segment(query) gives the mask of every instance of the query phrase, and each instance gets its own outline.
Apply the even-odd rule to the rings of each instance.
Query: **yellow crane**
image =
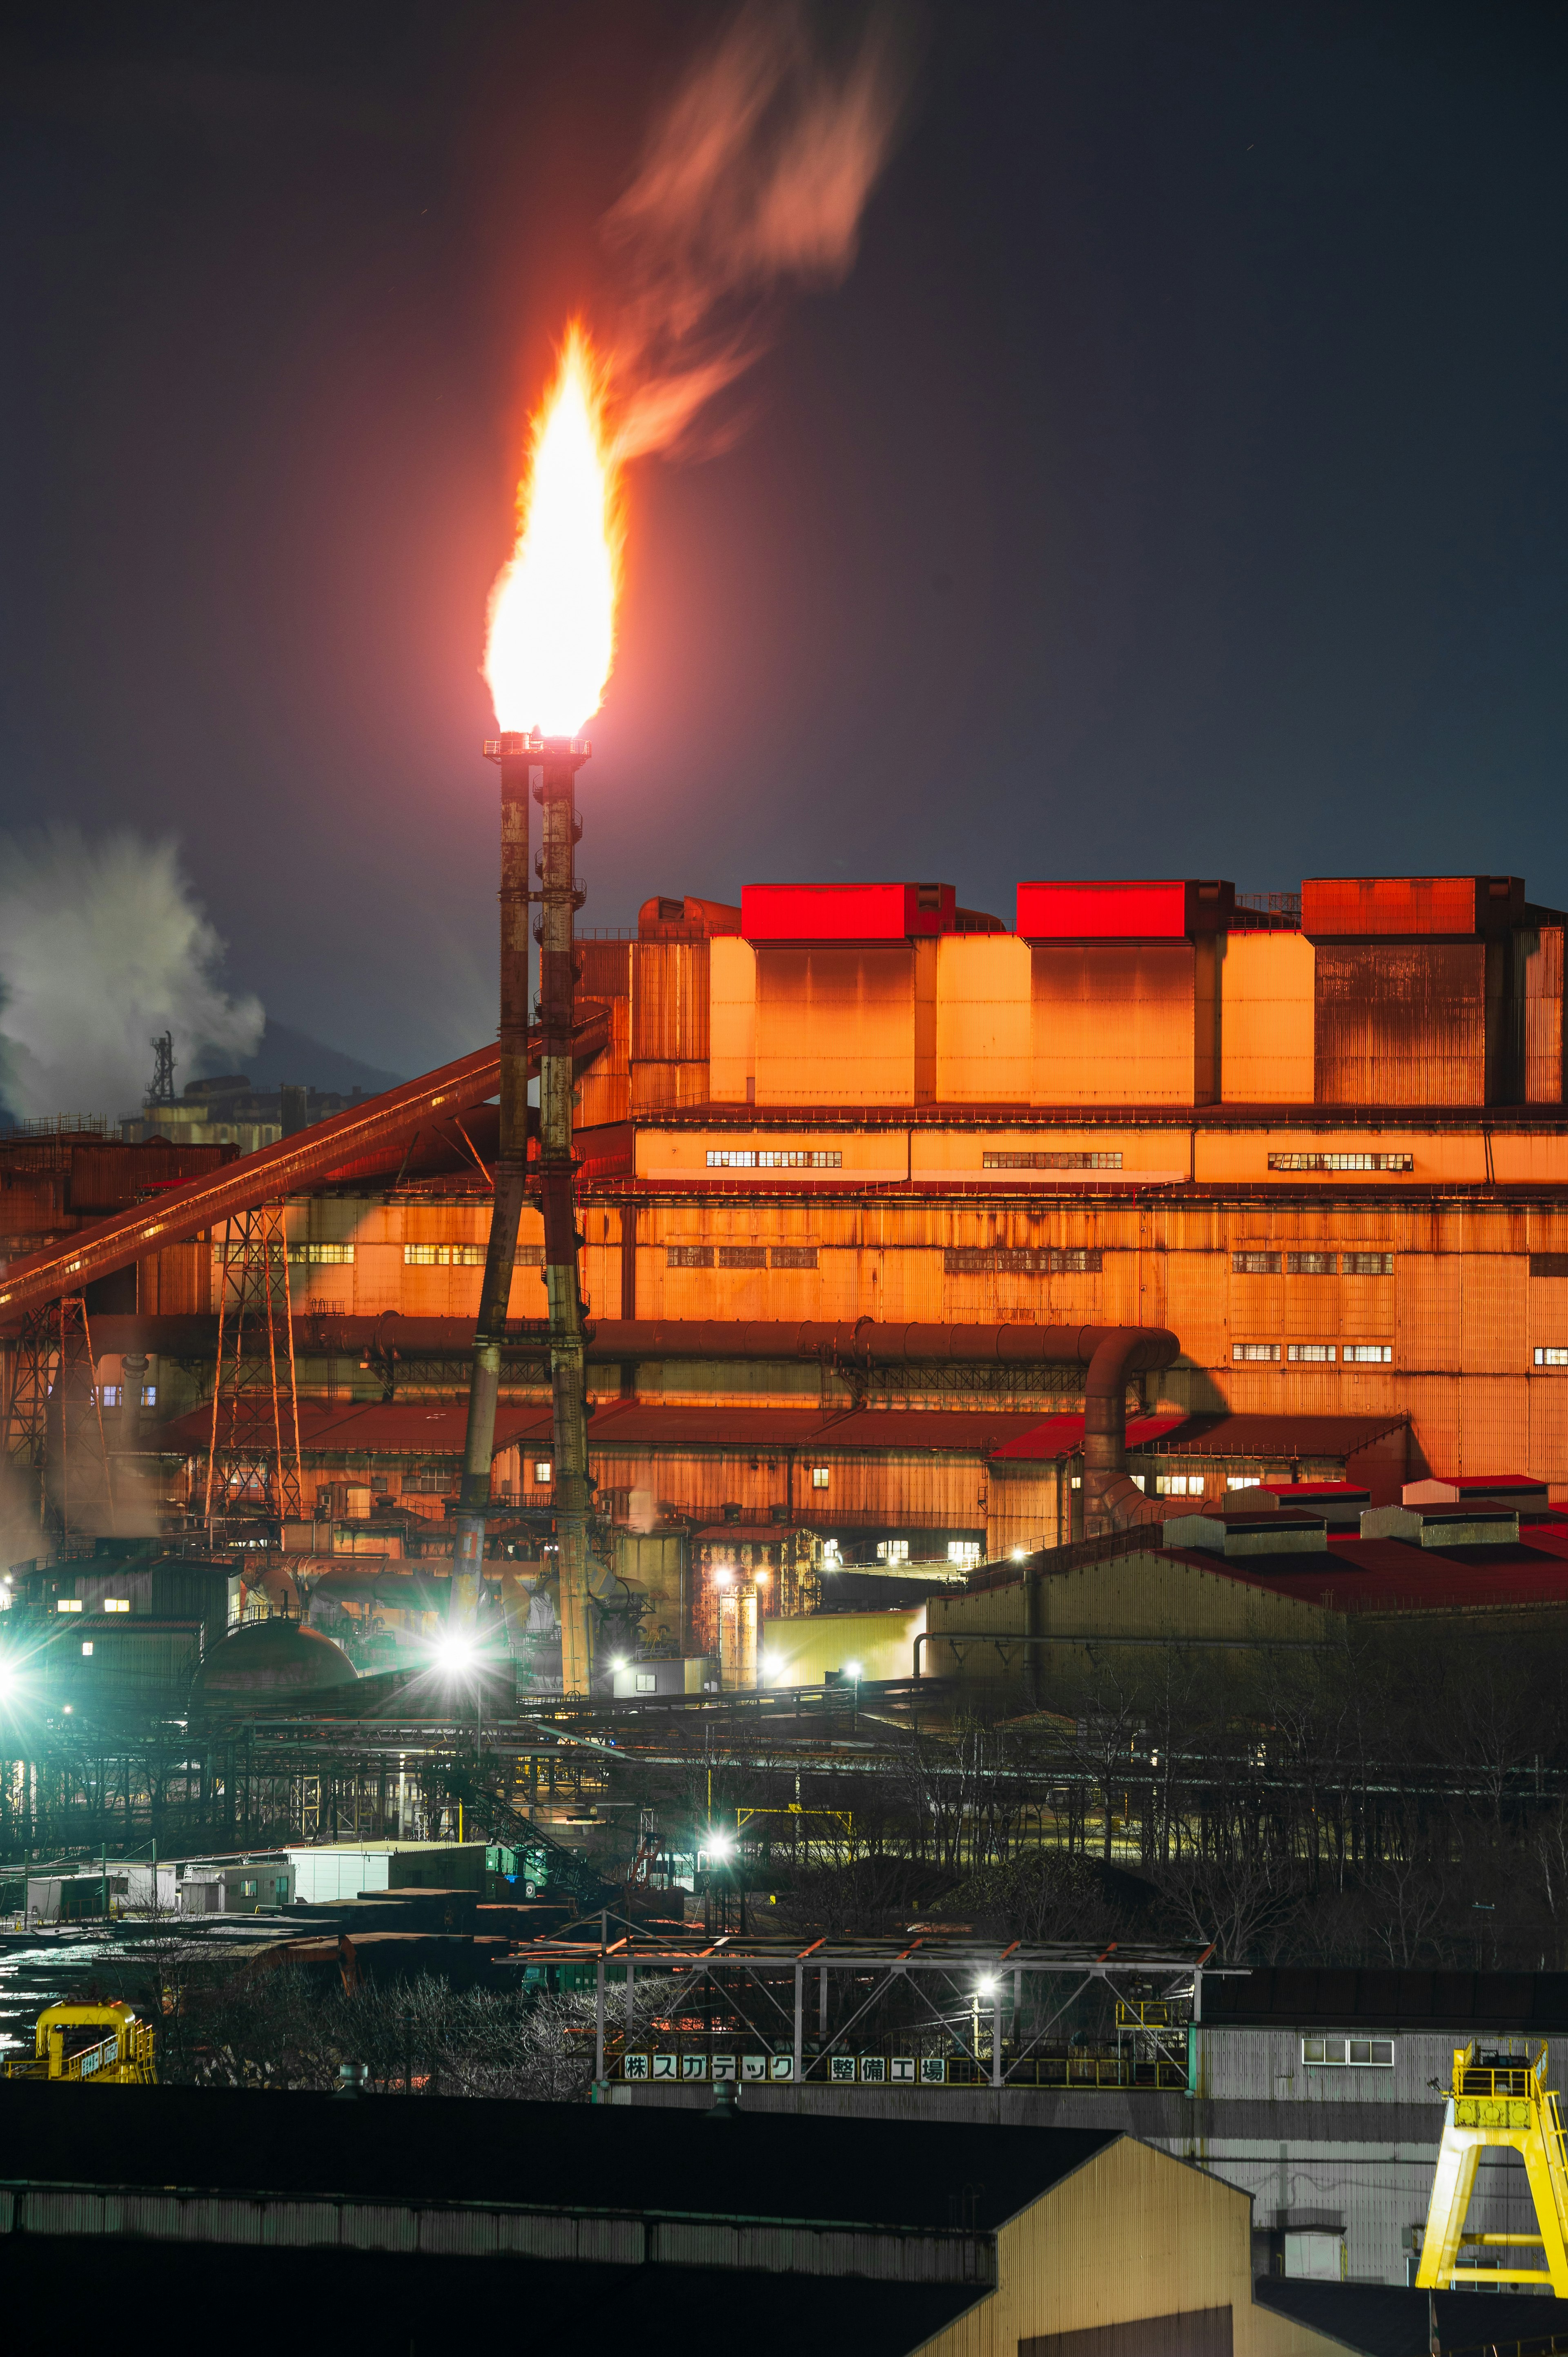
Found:
[[[156,2084],[154,2030],[121,2000],[102,2004],[59,2003],[44,2009],[36,2024],[34,2058],[4,2064],[6,2078],[113,2084]],[[107,2036],[67,2056],[64,2046],[68,2029],[85,2027],[105,2029]]]
[[[1547,2048],[1543,2045],[1532,2064],[1526,2054],[1479,2053],[1475,2042],[1456,2050],[1417,2279],[1418,2288],[1436,2289],[1468,2283],[1549,2284],[1556,2298],[1568,2298],[1568,2154],[1556,2092],[1546,2087]],[[1464,2231],[1480,2153],[1487,2148],[1515,2149],[1523,2160],[1539,2230],[1535,2234]],[[1466,2266],[1459,2263],[1463,2254],[1510,2246],[1542,2253],[1545,2267]]]

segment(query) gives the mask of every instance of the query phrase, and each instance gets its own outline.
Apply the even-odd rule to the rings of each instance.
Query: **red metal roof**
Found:
[[[1016,931],[1033,942],[1057,940],[1182,939],[1196,931],[1212,932],[1229,922],[1234,912],[1234,887],[1229,881],[1165,880],[1021,882],[1017,887]]]
[[[1040,1421],[1030,1412],[861,1410],[825,1415],[818,1409],[670,1407],[616,1401],[602,1405],[589,1421],[589,1448],[762,1450],[854,1449],[901,1453],[929,1451],[990,1456]],[[458,1457],[466,1444],[467,1404],[431,1405],[393,1402],[332,1408],[306,1403],[299,1408],[300,1446],[306,1454],[384,1453]],[[548,1446],[553,1431],[551,1408],[544,1405],[497,1409],[496,1449],[521,1441]],[[153,1435],[153,1446],[172,1451],[206,1449],[211,1432],[210,1408],[173,1420]]]
[[[1332,1457],[1346,1458],[1369,1447],[1379,1438],[1403,1428],[1407,1418],[1402,1414],[1374,1416],[1240,1414],[1213,1418],[1194,1418],[1160,1445],[1165,1448],[1193,1456],[1271,1458]]]
[[[992,1456],[1009,1441],[1036,1426],[1040,1418],[1029,1412],[944,1410],[851,1410],[834,1414],[767,1408],[664,1407],[628,1403],[604,1407],[591,1419],[590,1447],[760,1449],[858,1449],[906,1453],[924,1450]]]
[[[1059,1459],[1077,1453],[1083,1447],[1084,1415],[1063,1413],[1034,1424],[1031,1428],[994,1450],[996,1459],[1016,1461]],[[1166,1434],[1185,1426],[1189,1420],[1179,1414],[1130,1419],[1126,1427],[1126,1448],[1135,1449],[1155,1446]]]
[[[955,888],[946,884],[924,888],[911,883],[748,885],[743,888],[741,931],[749,941],[790,942],[898,941],[955,931]],[[935,906],[921,906],[921,892],[936,895]]]
[[[1568,1604],[1568,1527],[1556,1531],[1532,1528],[1529,1544],[1443,1549],[1424,1548],[1394,1539],[1330,1538],[1326,1554],[1305,1558],[1297,1555],[1235,1559],[1197,1549],[1156,1550],[1169,1557],[1283,1598],[1294,1597],[1327,1610],[1343,1612],[1443,1611]]]
[[[1520,922],[1524,908],[1524,884],[1519,877],[1310,877],[1303,881],[1303,930],[1308,936],[1350,938],[1386,935],[1470,935]]]
[[[364,1452],[418,1455],[460,1455],[465,1445],[467,1404],[435,1405],[381,1402],[330,1408],[318,1404],[301,1404],[298,1413],[301,1448],[304,1452],[342,1454]],[[524,1437],[549,1438],[553,1427],[549,1406],[516,1408],[502,1405],[496,1412],[496,1447],[500,1449]],[[173,1451],[206,1449],[211,1436],[211,1411],[198,1409],[164,1426],[150,1437],[155,1447]]]

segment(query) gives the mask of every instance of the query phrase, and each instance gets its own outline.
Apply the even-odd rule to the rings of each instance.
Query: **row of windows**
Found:
[[[1348,1251],[1341,1254],[1317,1250],[1283,1252],[1265,1249],[1250,1249],[1232,1252],[1231,1265],[1233,1274],[1264,1275],[1331,1275],[1341,1273],[1347,1275],[1389,1275],[1394,1273],[1394,1254],[1388,1251]]]
[[[1065,1248],[950,1247],[943,1252],[945,1275],[1101,1273],[1103,1265],[1101,1248]]]
[[[1406,1172],[1413,1170],[1413,1157],[1411,1153],[1334,1152],[1270,1152],[1267,1166],[1274,1171],[1391,1171]]]
[[[131,1610],[131,1600],[125,1598],[105,1597],[101,1599],[99,1609],[105,1614],[128,1614]],[[57,1614],[79,1614],[84,1609],[81,1598],[61,1598],[57,1599]]]
[[[1085,1151],[1015,1151],[1001,1150],[984,1152],[982,1166],[988,1170],[1018,1169],[1096,1169],[1121,1170],[1123,1166],[1122,1150]]]
[[[1540,1346],[1535,1349],[1533,1353],[1534,1364],[1539,1367],[1568,1367],[1568,1346]]]
[[[760,1270],[770,1266],[775,1269],[815,1269],[818,1265],[818,1252],[815,1246],[791,1246],[674,1244],[666,1247],[668,1268]]]
[[[1303,2038],[1302,2057],[1304,2063],[1391,2067],[1394,2061],[1394,2042],[1390,2039],[1324,2036]]]
[[[771,1169],[816,1168],[838,1169],[843,1167],[843,1153],[839,1150],[782,1150],[709,1149],[706,1154],[706,1167],[713,1168],[752,1168]]]
[[[356,1248],[352,1242],[310,1242],[290,1243],[287,1247],[287,1259],[290,1265],[350,1265],[354,1264]]]
[[[1343,1364],[1391,1364],[1393,1348],[1387,1344],[1364,1344],[1293,1343],[1283,1346],[1277,1342],[1254,1341],[1232,1343],[1232,1362],[1258,1361],[1277,1362],[1282,1360],[1282,1350],[1288,1363],[1335,1363],[1337,1351]]]

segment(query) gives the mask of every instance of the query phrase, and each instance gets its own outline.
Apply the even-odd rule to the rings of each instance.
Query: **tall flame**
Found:
[[[497,577],[490,596],[484,670],[500,729],[572,737],[597,712],[615,658],[615,623],[623,535],[618,468],[605,421],[607,372],[582,326],[575,321],[567,329],[555,378],[530,425],[529,462],[518,491],[518,538],[512,555]]]

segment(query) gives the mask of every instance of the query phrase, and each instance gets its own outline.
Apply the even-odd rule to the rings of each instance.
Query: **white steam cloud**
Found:
[[[16,1117],[37,1117],[70,1112],[118,1115],[139,1106],[152,1067],[151,1039],[172,1030],[176,1060],[189,1077],[192,1061],[205,1051],[236,1070],[260,1040],[264,1017],[259,999],[228,997],[214,977],[224,944],[196,900],[173,845],[119,832],[91,844],[73,827],[0,840],[0,1096]]]
[[[836,285],[854,263],[862,212],[895,144],[914,77],[911,12],[880,5],[845,33],[841,16],[836,55],[828,54],[800,0],[748,0],[713,47],[699,57],[652,127],[635,180],[606,219],[606,236],[622,253],[629,283],[614,367],[625,398],[616,442],[623,459],[690,443],[694,418],[712,397],[740,376],[766,350],[768,297],[785,285]]]

